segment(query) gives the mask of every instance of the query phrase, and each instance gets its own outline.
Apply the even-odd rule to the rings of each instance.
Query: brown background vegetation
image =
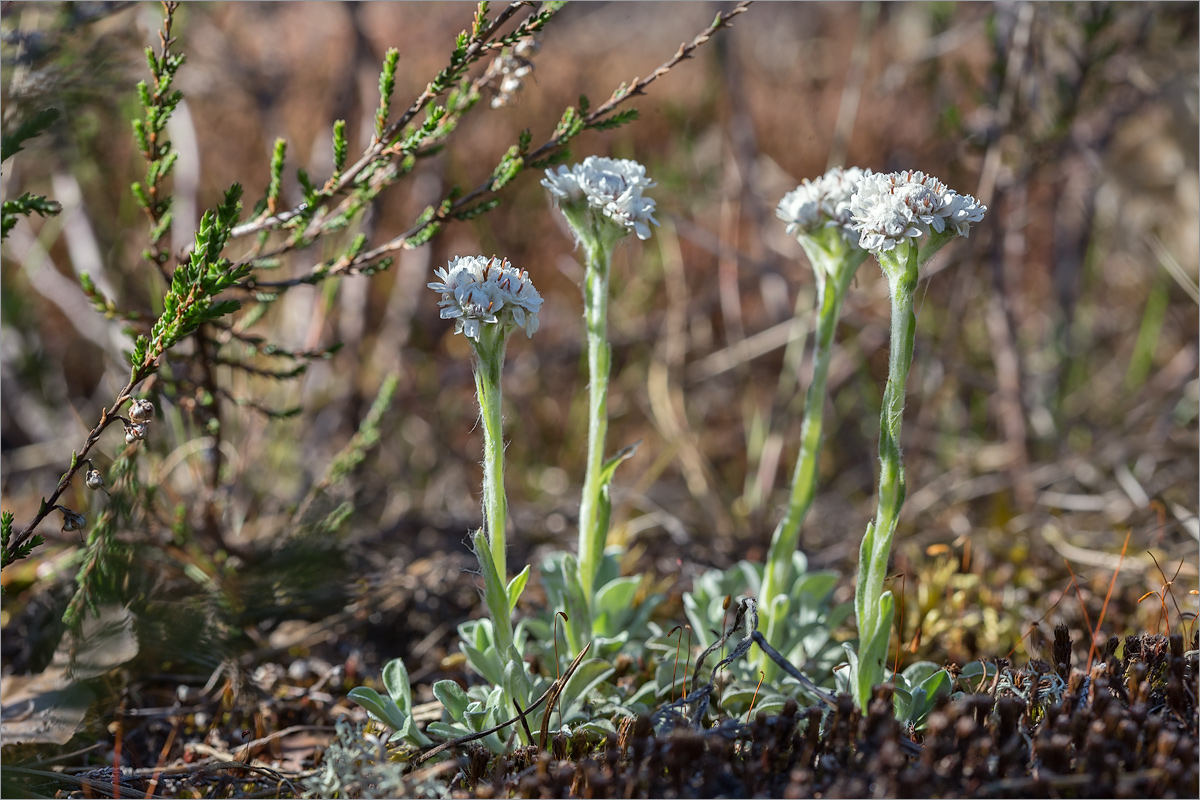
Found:
[[[938,258],[923,289],[904,431],[909,487],[894,566],[919,608],[970,623],[984,606],[1008,621],[988,623],[990,645],[1007,649],[1074,587],[1063,561],[1071,563],[1094,622],[1127,532],[1132,531],[1112,615],[1130,630],[1154,629],[1159,607],[1134,600],[1164,583],[1148,553],[1170,574],[1184,557],[1174,596],[1195,612],[1197,503],[1197,265],[1200,255],[1195,4],[1070,5],[761,3],[636,100],[640,121],[612,133],[584,133],[571,152],[637,158],[656,181],[660,229],[618,251],[613,275],[611,448],[641,439],[639,454],[617,473],[617,536],[639,564],[682,590],[694,569],[762,556],[783,503],[795,449],[806,371],[781,380],[793,306],[807,322],[814,286],[802,252],[773,214],[782,194],[836,162],[878,170],[920,168],[989,204],[984,224]],[[547,303],[535,338],[512,341],[504,380],[514,564],[538,549],[572,547],[585,442],[579,255],[532,173],[510,185],[501,208],[402,255],[389,272],[292,290],[255,329],[289,348],[345,343],[337,355],[282,386],[228,371],[222,378],[237,396],[305,410],[294,420],[271,423],[248,411],[226,414],[227,472],[214,495],[188,442],[201,435],[184,417],[162,429],[146,468],[159,478],[167,507],[217,502],[233,543],[267,542],[354,430],[386,373],[399,369],[402,381],[380,445],[355,480],[351,537],[383,549],[433,540],[432,552],[463,552],[462,533],[477,523],[480,445],[467,347],[440,318],[426,282],[454,254],[496,253],[529,270]],[[158,6],[141,4],[90,18],[48,3],[4,4],[5,32],[40,32],[43,57],[22,68],[5,59],[4,119],[53,103],[67,120],[5,166],[5,198],[40,190],[65,204],[61,218],[22,222],[3,248],[3,506],[26,520],[125,377],[118,324],[101,320],[72,288],[76,271],[88,270],[122,305],[151,313],[163,287],[139,257],[146,230],[127,188],[143,171],[129,134],[143,45],[156,40]],[[300,200],[293,167],[328,175],[331,121],[346,118],[353,154],[368,136],[384,49],[401,48],[396,102],[407,103],[442,65],[474,7],[463,3],[185,3],[178,22],[185,102],[170,131],[177,150],[175,253],[188,244],[197,216],[237,180],[252,200],[265,189],[273,139],[289,141],[284,199]],[[383,193],[361,225],[374,242],[393,237],[452,183],[475,187],[525,126],[539,143],[582,92],[598,103],[622,82],[648,73],[711,20],[719,3],[572,3],[551,24],[517,103],[470,114],[441,156],[423,162],[410,180]],[[838,335],[820,493],[802,539],[814,563],[853,571],[858,538],[871,514],[879,395],[886,370],[887,290],[870,260],[861,269]],[[5,583],[27,587],[35,567],[77,543],[46,522],[49,544],[23,567],[5,570]],[[928,623],[922,652],[936,658],[963,650],[955,632]],[[128,537],[143,543],[169,540],[166,520],[151,517]],[[298,273],[330,254],[319,245],[288,259],[280,270]],[[1074,600],[1053,612],[1080,626]],[[67,499],[78,508],[92,501],[80,486]],[[906,641],[922,620],[909,610]]]

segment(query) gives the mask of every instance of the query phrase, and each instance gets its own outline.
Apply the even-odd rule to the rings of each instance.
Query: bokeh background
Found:
[[[989,205],[985,222],[935,260],[923,284],[903,435],[909,490],[894,551],[905,658],[1034,657],[1053,623],[1095,624],[1116,571],[1105,633],[1183,630],[1197,611],[1197,277],[1200,248],[1198,26],[1196,4],[758,3],[634,101],[641,119],[614,132],[587,132],[571,143],[572,154],[637,158],[655,180],[660,228],[620,249],[613,265],[611,449],[640,440],[638,453],[617,472],[614,542],[675,601],[698,571],[762,557],[787,497],[806,385],[814,284],[805,256],[773,212],[782,194],[833,165],[925,170]],[[580,254],[531,171],[506,188],[501,207],[402,254],[388,272],[292,289],[252,329],[291,350],[344,345],[294,381],[271,381],[221,366],[217,381],[233,398],[301,413],[279,422],[223,398],[219,443],[191,413],[195,398],[155,394],[163,413],[141,463],[157,499],[122,535],[138,549],[138,595],[164,607],[198,592],[219,592],[227,645],[313,649],[372,668],[398,654],[427,677],[452,645],[454,623],[477,610],[465,531],[478,524],[481,441],[467,346],[438,315],[431,271],[457,254],[499,254],[528,270],[546,301],[537,335],[512,340],[504,378],[512,564],[573,544],[586,441]],[[142,258],[147,227],[128,190],[145,172],[129,133],[147,44],[157,44],[157,4],[3,3],[4,128],[51,104],[65,117],[4,167],[4,199],[37,190],[64,204],[61,217],[22,221],[3,245],[2,506],[26,522],[127,377],[123,326],[94,312],[77,285],[82,270],[124,308],[155,314],[164,285]],[[265,189],[273,140],[288,139],[284,200],[299,202],[296,166],[322,180],[329,174],[332,120],[347,119],[352,158],[368,140],[384,50],[401,49],[395,107],[403,107],[445,63],[455,35],[470,25],[471,3],[184,3],[174,30],[188,59],[177,80],[185,98],[168,131],[176,149],[174,254],[189,245],[198,216],[238,180],[252,203]],[[539,144],[582,93],[598,104],[623,82],[648,74],[706,26],[724,3],[571,3],[548,26],[522,91],[502,108],[480,103],[441,152],[379,198],[357,227],[377,243],[393,237],[454,184],[476,187],[525,127]],[[873,512],[878,407],[887,361],[887,288],[871,260],[861,267],[838,332],[818,498],[802,534],[811,565],[841,569],[848,598],[859,538]],[[223,540],[242,554],[277,552],[297,508],[356,429],[387,374],[401,376],[379,443],[339,491],[354,511],[320,563],[273,571],[218,549],[203,531],[215,519]],[[4,572],[4,669],[36,670],[52,652],[79,554],[78,534],[57,532],[56,515],[40,526],[48,545]],[[321,243],[284,259],[281,274],[299,274],[334,251]],[[103,499],[75,485],[63,502],[94,514]],[[93,456],[101,467],[125,446],[110,429]],[[215,482],[205,463],[213,446],[223,454]],[[185,661],[216,661],[218,652],[185,652]],[[1175,575],[1168,597],[1143,600]]]

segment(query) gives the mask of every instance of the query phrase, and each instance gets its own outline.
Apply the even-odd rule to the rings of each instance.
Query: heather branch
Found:
[[[524,21],[513,33],[496,42],[489,41],[522,7],[534,7],[539,4],[528,0],[518,0],[509,5],[486,27],[474,33],[461,56],[456,52],[450,66],[443,70],[427,85],[425,89],[397,119],[383,129],[382,136],[373,136],[371,143],[361,157],[352,165],[331,177],[320,190],[320,202],[324,202],[355,187],[362,173],[381,159],[402,153],[395,144],[389,144],[418,114],[449,89],[468,67],[493,50],[501,49],[513,39],[522,37],[541,29],[553,14],[553,11],[537,14]],[[234,228],[232,237],[237,238],[280,227],[300,214],[309,213],[313,210],[304,205],[290,210],[247,222]]]
[[[143,118],[134,122],[135,140],[147,166],[144,186],[138,182],[132,186],[135,199],[147,216],[150,224],[150,244],[143,254],[156,268],[164,280],[171,281],[167,266],[170,254],[159,245],[171,222],[171,197],[163,195],[161,184],[171,173],[177,157],[165,135],[167,122],[182,96],[180,92],[172,89],[175,74],[184,61],[183,55],[172,54],[170,49],[176,40],[171,34],[174,16],[179,4],[173,0],[164,0],[162,4],[164,15],[162,28],[159,32],[160,47],[157,57],[149,46],[145,51],[154,82],[153,93],[143,82],[138,85],[138,92],[144,114]]]
[[[322,278],[357,274],[369,265],[401,250],[412,249],[427,241],[421,234],[432,225],[440,226],[496,192],[494,177],[452,200],[448,195],[433,212],[393,239],[350,258],[344,257],[315,266],[305,275],[278,281],[259,281],[251,276],[237,287],[244,290],[283,289],[314,282]],[[582,118],[582,124],[576,131],[601,126],[618,107],[636,95],[644,95],[647,87],[682,61],[692,57],[695,50],[709,41],[715,32],[731,25],[732,18],[746,11],[753,0],[745,0],[728,12],[719,12],[713,22],[689,42],[682,43],[674,55],[645,78],[635,78],[631,84],[622,84],[605,102]],[[530,165],[550,157],[574,135],[573,131],[559,129],[539,147],[524,156],[525,164]],[[249,223],[255,227],[240,226],[234,229],[234,237],[261,229],[261,223]],[[299,212],[287,212],[292,216]]]

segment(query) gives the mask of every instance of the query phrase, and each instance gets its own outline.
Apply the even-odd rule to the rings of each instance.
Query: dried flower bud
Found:
[[[153,421],[154,405],[149,401],[142,398],[135,398],[132,402],[129,412],[129,417],[132,422],[143,424]]]
[[[85,483],[87,487],[93,490],[103,490],[107,494],[104,480],[98,469],[93,468],[88,470],[85,476]]]
[[[134,423],[126,426],[125,431],[125,439],[128,444],[132,444],[137,441],[145,439],[147,432],[147,425],[144,423]]]
[[[529,59],[538,53],[541,46],[539,41],[533,37],[526,37],[517,42],[513,49],[513,53],[516,57],[524,59]]]
[[[61,505],[54,506],[63,514],[63,523],[62,532],[83,530],[87,523],[86,515],[74,511]]]
[[[518,93],[521,90],[523,83],[520,77],[516,75],[509,75],[504,78],[500,85],[500,91],[502,95],[510,95]]]

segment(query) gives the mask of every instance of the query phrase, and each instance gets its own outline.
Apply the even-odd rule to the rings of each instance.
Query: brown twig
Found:
[[[559,677],[543,696],[547,701],[547,706],[539,734],[539,751],[544,751],[549,732],[549,722],[551,714],[566,684],[570,677],[582,662],[585,655],[590,650],[593,643],[589,642],[576,657],[563,675]]]
[[[1126,553],[1132,531],[1130,528],[1127,532],[1117,567],[1114,571],[1105,599],[1092,636],[1092,642],[1089,652],[1087,668],[1090,671],[1096,647],[1096,638],[1099,634],[1115,585],[1118,576],[1120,572],[1124,557]]]
[[[760,674],[760,678],[756,686],[755,692],[752,697],[752,700],[747,712],[746,720],[746,724],[749,724],[753,708],[756,702],[758,693],[765,678],[765,671],[759,670]]]
[[[172,727],[160,752],[160,755],[153,774],[149,782],[144,798],[144,800],[149,800],[153,795],[158,786],[163,767],[168,757],[182,721],[182,717],[174,716]]]

